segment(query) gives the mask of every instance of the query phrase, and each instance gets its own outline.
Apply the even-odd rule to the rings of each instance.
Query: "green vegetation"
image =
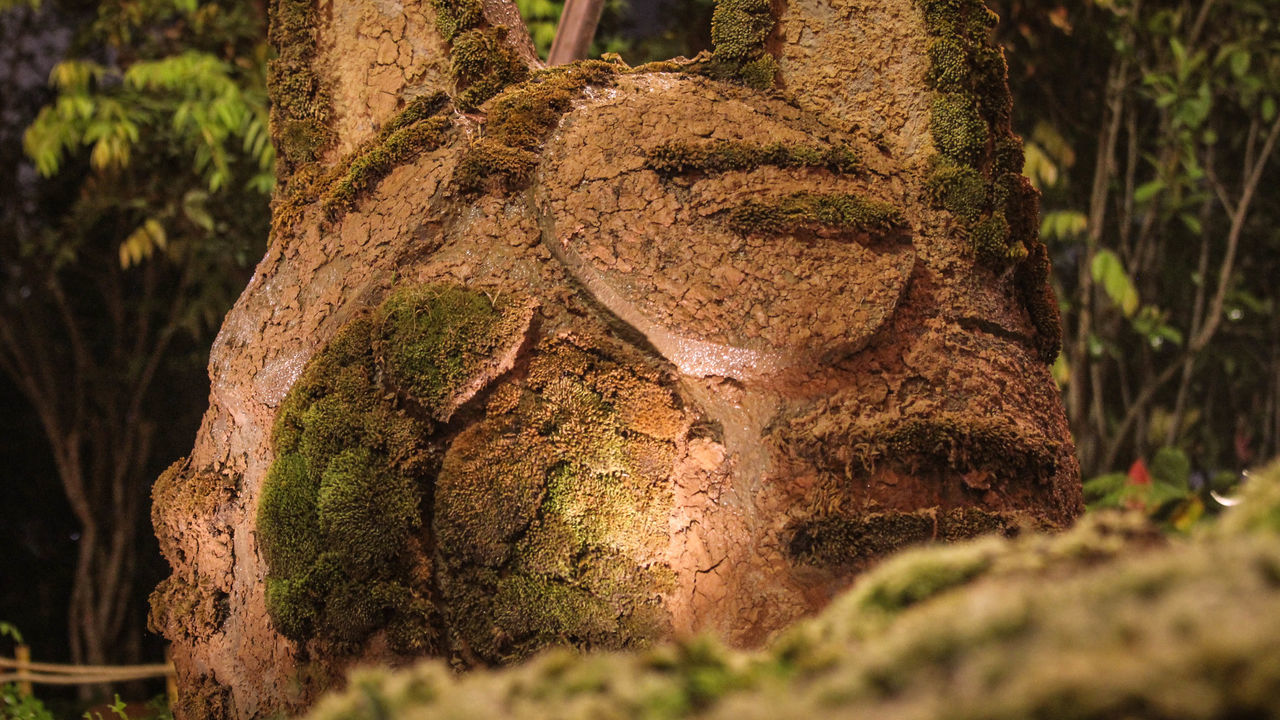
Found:
[[[575,64],[544,70],[533,74],[528,80],[502,93],[489,107],[484,136],[468,147],[455,172],[454,181],[465,193],[477,193],[493,187],[500,187],[509,192],[527,187],[537,163],[537,153],[546,137],[555,127],[562,115],[570,109],[572,99],[589,85],[609,85],[620,68],[617,64],[600,61],[584,61]]]
[[[711,75],[733,80],[753,88],[763,90],[773,88],[778,62],[766,49],[765,42],[777,22],[772,13],[769,0],[717,0],[711,23],[712,54],[713,64],[707,69]]]
[[[53,715],[38,698],[20,693],[17,683],[6,683],[0,686],[0,716],[8,720],[53,720]],[[4,621],[0,621],[0,640],[8,638],[18,645],[23,643],[22,635],[14,625]]]
[[[789,553],[803,563],[821,566],[862,566],[875,559],[907,547],[934,542],[956,542],[990,534],[1016,534],[1029,519],[1013,513],[990,512],[974,507],[961,507],[948,510],[932,508],[908,512],[874,512],[855,517],[833,516],[804,521],[793,527]]]
[[[1065,3],[1055,17],[1002,2],[1002,41],[1008,47],[1016,126],[1026,140],[1026,171],[1044,194],[1043,236],[1050,246],[1068,337],[1056,373],[1064,385],[1067,410],[1085,478],[1125,470],[1139,459],[1151,464],[1162,447],[1177,447],[1187,454],[1198,476],[1230,472],[1280,453],[1280,428],[1274,412],[1280,388],[1272,379],[1280,365],[1280,348],[1273,348],[1277,311],[1274,277],[1280,272],[1274,232],[1280,206],[1266,198],[1280,158],[1280,32],[1273,3],[1262,0],[1229,0],[1201,13],[1203,3],[1107,3],[1088,7]]]
[[[1272,714],[1280,709],[1274,692],[1280,669],[1271,659],[1280,640],[1280,621],[1270,609],[1280,598],[1280,536],[1275,535],[1280,466],[1256,477],[1244,502],[1191,541],[1164,539],[1136,515],[1106,512],[1088,516],[1074,529],[1054,537],[1032,533],[907,551],[883,562],[815,618],[801,622],[758,652],[732,651],[705,637],[639,652],[585,655],[550,652],[516,669],[459,676],[437,662],[398,672],[368,671],[354,675],[350,688],[322,702],[309,717],[315,720],[374,716],[398,719],[476,714],[507,719],[545,716],[642,718],[839,717],[1002,718],[1051,717],[1105,718],[1134,713],[1187,720]]]
[[[268,64],[268,86],[270,90],[272,122],[276,132],[276,142],[284,161],[280,169],[282,175],[287,176],[300,166],[317,160],[322,152],[332,144],[335,138],[332,128],[332,100],[315,70],[316,50],[316,5],[309,0],[273,0],[271,9],[272,17],[269,39],[277,54]]]
[[[355,644],[386,627],[393,648],[401,652],[433,652],[441,649],[437,608],[425,579],[430,575],[422,507],[433,480],[440,450],[431,444],[435,422],[447,420],[459,395],[483,373],[499,342],[511,343],[515,325],[481,293],[448,286],[399,287],[375,312],[350,320],[310,362],[280,407],[272,436],[276,457],[265,482],[256,525],[268,566],[267,608],[280,633],[299,641],[315,639]]]
[[[888,204],[869,200],[853,195],[819,194],[802,192],[793,194],[772,202],[749,201],[729,212],[730,227],[741,233],[757,232],[771,234],[818,229],[879,234],[904,228],[906,222],[898,208]]]
[[[861,155],[845,143],[823,147],[777,143],[761,144],[722,140],[693,142],[676,141],[663,144],[646,152],[648,167],[661,175],[670,176],[694,172],[715,173],[749,169],[765,165],[787,168],[823,168],[835,173],[852,174],[863,170]]]
[[[207,398],[206,359],[212,335],[263,251],[276,158],[268,127],[265,26],[256,5],[230,2],[116,1],[80,5],[48,0],[39,12],[9,5],[0,20],[6,47],[40,46],[40,53],[18,52],[0,75],[6,118],[0,133],[0,184],[11,191],[0,202],[0,260],[8,270],[0,313],[0,368],[23,399],[14,408],[22,458],[41,456],[30,449],[47,445],[48,459],[36,507],[57,507],[59,491],[86,510],[72,519],[40,520],[80,534],[85,551],[50,570],[46,559],[27,570],[8,568],[5,572],[32,577],[50,572],[57,596],[70,597],[68,651],[89,665],[125,661],[134,624],[107,622],[103,618],[141,617],[147,562],[132,563],[145,546],[147,493],[163,459],[184,454]],[[42,608],[40,623],[58,627]],[[50,85],[35,86],[32,79],[48,77]]]
[[[437,482],[435,512],[441,579],[450,626],[472,653],[487,663],[521,659],[550,644],[616,648],[642,645],[667,631],[668,621],[657,597],[672,588],[673,573],[653,560],[666,545],[671,491],[669,475],[683,421],[674,396],[653,377],[641,374],[597,351],[563,339],[535,350],[525,383],[500,389],[490,401],[484,420],[462,432],[453,442]]]

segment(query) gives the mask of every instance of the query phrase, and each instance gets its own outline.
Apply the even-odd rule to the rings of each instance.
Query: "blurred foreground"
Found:
[[[438,661],[395,672],[372,670],[354,675],[349,689],[320,703],[311,720],[358,718],[730,718],[835,717],[914,718],[1260,718],[1280,715],[1280,464],[1274,464],[1247,482],[1240,503],[1188,539],[1163,536],[1138,515],[1098,511],[1086,516],[1075,530],[1055,537],[1031,535],[1012,540],[994,538],[903,553],[871,573],[818,617],[793,627],[760,653],[735,652],[705,638],[631,654],[547,653],[518,668],[458,676]]]

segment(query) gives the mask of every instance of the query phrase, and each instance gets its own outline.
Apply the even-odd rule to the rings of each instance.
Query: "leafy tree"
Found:
[[[136,596],[139,533],[146,523],[153,448],[180,407],[201,402],[190,395],[193,360],[241,286],[265,236],[274,157],[266,126],[264,17],[261,8],[243,3],[188,0],[143,0],[102,2],[50,77],[54,95],[25,134],[24,148],[44,181],[27,180],[46,191],[1,229],[6,273],[0,315],[0,365],[31,404],[53,454],[60,483],[82,528],[68,626],[73,661],[97,664],[135,653],[143,614]]]
[[[1119,469],[1166,446],[1181,446],[1201,465],[1237,468],[1280,451],[1280,346],[1274,284],[1280,207],[1265,189],[1274,183],[1280,137],[1280,30],[1272,3],[1261,0],[1098,0],[1086,3],[1043,4],[1014,1],[999,3],[1023,133],[1028,137],[1028,174],[1037,179],[1046,195],[1043,235],[1053,241],[1068,338],[1058,368],[1086,476]]]

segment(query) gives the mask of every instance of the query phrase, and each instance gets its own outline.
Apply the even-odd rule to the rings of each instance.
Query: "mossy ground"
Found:
[[[675,397],[653,377],[635,373],[590,347],[565,339],[537,349],[524,382],[499,389],[490,401],[485,419],[458,436],[446,457],[437,486],[435,514],[442,578],[450,625],[477,659],[487,662],[516,660],[550,644],[615,648],[642,644],[666,633],[667,621],[658,601],[673,579],[669,569],[653,560],[666,542],[671,491],[669,475],[683,421]]]
[[[448,417],[453,399],[487,367],[487,360],[514,325],[481,293],[450,286],[426,285],[397,288],[377,310],[349,321],[309,363],[280,407],[272,436],[276,457],[264,484],[257,525],[262,551],[268,563],[267,608],[280,633],[299,641],[314,640],[356,644],[384,627],[394,648],[402,652],[434,652],[443,649],[437,608],[430,582],[429,532],[422,519],[441,452],[432,439],[438,421]]]
[[[394,719],[491,717],[734,718],[888,717],[893,718],[1157,718],[1179,720],[1275,717],[1280,709],[1280,560],[1280,465],[1252,479],[1243,503],[1224,514],[1218,524],[1188,540],[1163,538],[1139,516],[1107,513],[1086,516],[1077,528],[1057,536],[1026,534],[1012,540],[996,538],[904,552],[863,577],[816,618],[796,625],[758,653],[729,651],[710,639],[697,639],[640,652],[586,655],[558,651],[502,672],[458,676],[437,662],[398,672],[369,671],[356,675],[347,690],[326,700],[309,716],[314,720],[373,717]]]

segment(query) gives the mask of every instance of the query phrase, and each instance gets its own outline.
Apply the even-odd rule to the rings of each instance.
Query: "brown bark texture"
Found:
[[[713,53],[639,67],[597,60],[541,69],[512,5],[504,0],[389,2],[274,0],[273,126],[282,168],[269,249],[213,345],[211,403],[191,454],[156,481],[152,519],[174,573],[153,594],[151,624],[174,643],[183,718],[251,718],[303,709],[354,665],[444,656],[460,669],[514,662],[550,645],[622,649],[709,630],[744,648],[819,608],[875,560],[905,545],[1069,525],[1081,509],[1078,469],[1049,363],[1057,352],[1059,327],[1036,217],[1038,198],[1021,174],[1021,143],[1011,134],[1003,57],[987,38],[993,18],[979,0],[722,0],[715,13]]]

